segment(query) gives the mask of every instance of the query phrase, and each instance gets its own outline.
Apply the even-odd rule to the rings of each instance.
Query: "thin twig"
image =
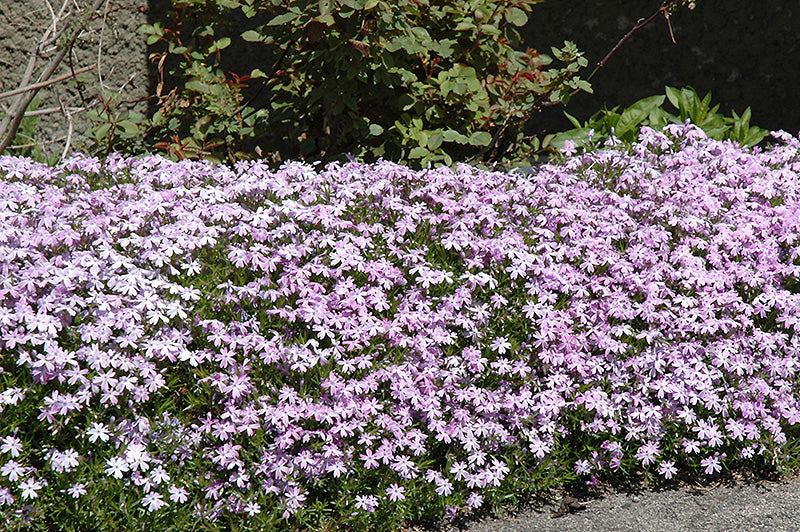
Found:
[[[39,116],[62,112],[62,107],[50,107],[52,108],[39,109],[31,111],[26,111],[24,116],[28,117]],[[82,107],[67,107],[66,109],[71,113],[75,113],[80,112],[86,110]]]
[[[61,29],[56,31],[54,23],[45,33],[44,37],[32,52],[31,56],[20,86],[28,86],[33,72],[36,61],[41,55],[45,40],[50,37],[51,33],[53,42],[58,42],[58,38],[69,28],[74,28],[66,44],[51,59],[39,77],[40,83],[49,80],[80,34],[80,24],[76,26],[65,24]],[[8,113],[0,123],[0,136],[4,137],[0,143],[0,154],[10,145],[19,129],[25,111],[38,93],[39,88],[26,90],[23,94],[18,94]],[[97,11],[105,0],[95,0],[91,11]],[[68,0],[65,0],[61,13],[66,6]],[[63,17],[66,18],[69,13]]]
[[[541,108],[556,104],[558,102],[548,102],[553,90],[542,94],[534,100],[529,109],[523,116],[515,120],[507,119],[503,125],[493,137],[489,145],[474,157],[481,157],[494,150],[510,128],[514,130],[518,129],[530,120]],[[669,24],[669,10],[683,0],[663,0],[660,7],[653,14],[646,18],[639,19],[636,24],[625,34],[596,66],[585,81],[590,81],[605,65],[621,46],[636,33],[660,16],[665,16]],[[582,89],[576,89],[570,93],[570,97],[575,96]],[[498,160],[500,154],[494,154],[491,159]]]
[[[645,19],[639,19],[637,22],[616,44],[596,66],[592,73],[587,77],[587,81],[590,81],[617,51],[619,48],[637,32],[648,25],[654,20],[660,16],[666,16],[669,9],[680,0],[674,0],[670,2],[664,1],[658,10]]]
[[[103,38],[109,11],[109,6],[110,0],[106,0],[100,32],[98,45],[97,60],[96,65],[97,63],[99,85],[101,90],[105,89],[103,80],[101,64],[103,44]]]
[[[62,100],[59,97],[59,102],[61,106],[63,112],[68,121],[68,130],[67,137],[65,143],[64,150],[62,151],[61,160],[65,159],[69,153],[69,148],[70,150],[74,129],[74,125],[72,117],[72,113],[68,112],[65,107]]]
[[[49,141],[44,141],[38,140],[38,141],[20,145],[16,145],[8,146],[7,149],[23,149],[32,147],[49,145],[54,144],[60,143],[67,138],[63,136]]]
[[[48,80],[18,88],[13,90],[2,93],[0,93],[0,99],[2,99],[27,92],[40,89],[74,77],[79,74],[95,69],[97,65],[91,65],[80,69]]]

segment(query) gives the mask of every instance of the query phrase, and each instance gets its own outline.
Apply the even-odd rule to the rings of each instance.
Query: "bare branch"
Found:
[[[101,64],[102,57],[103,43],[104,32],[106,27],[107,20],[109,12],[109,8],[110,0],[106,0],[103,15],[99,38],[97,56],[98,78],[101,91],[105,89],[103,80]]]
[[[496,161],[500,160],[504,150],[499,145],[506,135],[522,128],[533,116],[543,108],[559,103],[549,101],[552,91],[544,93],[537,97],[523,116],[513,120],[507,119],[494,135],[489,145],[472,158],[489,156],[489,160]],[[662,0],[661,6],[652,14],[648,17],[639,19],[635,25],[625,34],[595,67],[586,80],[590,81],[605,65],[624,43],[629,40],[632,36],[660,16],[664,16],[667,20],[673,43],[672,29],[669,19],[670,10],[682,2],[682,0]],[[570,97],[574,96],[581,91],[577,89],[570,93]]]
[[[91,65],[81,69],[50,79],[50,80],[32,84],[27,86],[20,87],[16,89],[2,93],[0,93],[0,99],[4,99],[16,95],[31,91],[40,89],[72,78],[79,74],[90,71],[96,68],[96,65]]]
[[[67,110],[64,105],[60,98],[59,102],[64,115],[68,121],[68,132],[63,152],[62,151],[61,159],[64,159],[68,156],[72,141],[72,138],[74,130],[74,125],[72,117],[72,113]]]
[[[65,140],[67,137],[63,136],[49,141],[39,141],[18,145],[13,145],[8,147],[7,149],[14,150],[23,149],[38,146],[43,146],[48,145],[57,144]]]
[[[38,109],[31,111],[25,111],[25,117],[40,116],[46,115],[50,114],[63,112],[62,107],[49,107],[51,108]],[[84,111],[84,107],[65,107],[70,113],[74,114],[78,112]]]
[[[50,42],[56,43],[68,28],[74,28],[66,45],[62,46],[49,62],[39,77],[37,83],[45,82],[49,80],[80,34],[80,20],[77,26],[65,23],[59,30],[57,25],[67,19],[72,12],[65,12],[68,0],[65,0],[58,16],[54,17],[53,22],[31,54],[27,67],[19,86],[24,87],[29,85],[34,72],[37,59],[43,56],[43,48]],[[0,154],[12,143],[26,110],[38,92],[41,87],[27,90],[19,93],[0,124]],[[102,5],[105,0],[95,0],[92,7],[92,11],[97,11]],[[52,7],[48,5],[52,14]]]

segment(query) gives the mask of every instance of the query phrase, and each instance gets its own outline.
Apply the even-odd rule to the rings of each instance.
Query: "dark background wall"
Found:
[[[643,97],[664,93],[664,86],[693,86],[701,96],[710,91],[714,100],[726,114],[732,109],[740,113],[749,106],[753,112],[752,124],[773,130],[782,129],[796,135],[800,129],[800,0],[697,0],[694,11],[684,9],[670,17],[677,45],[671,42],[666,22],[662,16],[637,33],[623,45],[593,80],[594,95],[584,93],[574,97],[567,110],[582,121],[603,107],[626,106]],[[649,17],[661,4],[660,0],[549,0],[535,7],[524,35],[528,45],[548,54],[551,45],[571,40],[584,52],[590,64],[582,73],[586,77],[597,62],[602,59],[639,19]],[[572,127],[563,116],[563,109],[547,111],[535,124],[535,129],[562,130]]]
[[[702,96],[710,90],[724,112],[752,107],[754,124],[770,129],[783,129],[795,135],[800,131],[800,0],[698,0],[695,11],[682,10],[671,19],[677,45],[672,43],[663,17],[630,38],[593,81],[595,95],[581,93],[570,102],[569,112],[583,120],[602,107],[626,106],[643,97],[663,93],[665,85],[694,87]],[[549,0],[536,6],[523,33],[528,45],[544,52],[568,39],[575,42],[591,63],[581,74],[585,75],[639,19],[648,16],[660,7],[661,0]],[[135,31],[139,24],[163,18],[171,0],[111,0],[112,10],[104,27],[96,23],[76,46],[76,65],[83,66],[97,60],[100,42],[103,47],[102,74],[106,88],[122,91],[126,100],[138,102],[134,108],[145,114],[148,106],[144,98],[155,90],[155,81],[142,36]],[[31,46],[50,20],[44,0],[0,1],[0,91],[16,87]],[[68,124],[60,112],[40,116],[37,128],[47,147],[58,153],[62,150]],[[80,101],[65,83],[41,91],[42,107],[80,107]],[[557,107],[536,118],[533,129],[557,131],[572,127]],[[76,141],[87,125],[84,112],[74,114]],[[253,58],[252,54],[242,53],[241,59]],[[55,75],[68,71],[65,65]],[[242,73],[251,68],[242,64]]]

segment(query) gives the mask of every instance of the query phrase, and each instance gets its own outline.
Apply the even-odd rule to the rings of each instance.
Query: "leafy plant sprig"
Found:
[[[605,141],[612,137],[629,144],[637,140],[643,126],[658,130],[669,124],[681,124],[688,121],[698,126],[711,138],[718,140],[733,140],[744,146],[753,146],[759,143],[769,135],[769,131],[759,127],[750,125],[751,111],[749,107],[740,115],[733,111],[731,116],[726,116],[719,112],[719,104],[711,107],[712,96],[709,92],[701,99],[692,87],[681,88],[665,87],[666,94],[643,98],[621,112],[618,107],[598,111],[582,124],[579,120],[565,112],[566,117],[574,124],[575,128],[554,135],[549,141],[553,149],[562,149],[567,141],[586,146],[602,145]],[[667,111],[663,106],[667,100],[677,112],[674,114]]]

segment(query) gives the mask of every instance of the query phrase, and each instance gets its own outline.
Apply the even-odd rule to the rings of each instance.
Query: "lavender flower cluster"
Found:
[[[178,519],[296,524],[314,513],[345,519],[388,519],[424,502],[447,513],[478,508],[526,472],[562,467],[586,478],[639,468],[668,479],[685,469],[712,475],[737,460],[778,459],[800,423],[800,178],[800,140],[778,132],[779,144],[763,152],[709,139],[692,125],[644,131],[637,144],[579,153],[568,144],[564,160],[529,173],[483,171],[466,166],[415,171],[393,163],[310,165],[289,162],[275,172],[258,162],[243,162],[233,168],[202,162],[171,162],[160,157],[96,159],[77,155],[52,168],[23,159],[0,156],[0,510],[7,521],[34,523],[58,510],[78,521],[98,516],[182,522]]]

